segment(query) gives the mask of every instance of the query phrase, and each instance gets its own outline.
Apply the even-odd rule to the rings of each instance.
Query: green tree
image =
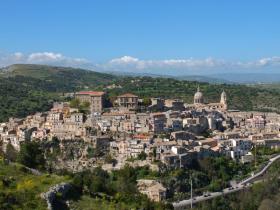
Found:
[[[146,97],[143,99],[143,104],[144,106],[148,106],[151,105],[151,99]]]
[[[13,162],[16,161],[17,156],[17,152],[14,147],[13,147],[11,143],[8,143],[6,149],[5,155],[4,157],[8,160]]]
[[[137,158],[140,160],[146,160],[147,156],[147,154],[146,153],[142,151],[138,156]]]
[[[81,104],[79,99],[75,98],[76,99],[72,99],[70,102],[70,107],[73,108],[77,108],[77,110],[80,106],[80,104]]]
[[[45,167],[45,163],[44,152],[41,147],[39,143],[35,142],[27,142],[23,144],[22,143],[20,151],[18,155],[18,161],[24,165],[25,165],[31,168],[42,169],[46,168]]]

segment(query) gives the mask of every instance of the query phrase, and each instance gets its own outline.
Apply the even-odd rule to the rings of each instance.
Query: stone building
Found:
[[[222,111],[226,111],[228,107],[227,106],[227,97],[225,92],[224,90],[221,94],[220,102],[214,103],[206,103],[205,99],[202,92],[201,92],[199,87],[198,86],[197,91],[194,96],[194,102],[193,104],[189,104],[185,105],[186,108],[190,110],[194,109],[196,110],[198,109],[203,110],[203,109],[207,111],[217,110]]]
[[[121,107],[134,110],[137,109],[138,105],[138,96],[135,95],[130,93],[126,93],[126,94],[121,95],[117,97],[117,101],[116,101],[119,107]]]
[[[166,197],[166,193],[167,189],[160,183],[155,180],[151,180],[139,179],[141,180],[137,180],[137,186],[140,193],[145,194],[152,200],[158,202],[164,200]]]
[[[105,101],[105,92],[97,91],[83,91],[75,94],[75,97],[81,101],[82,103],[85,102],[89,102],[90,104],[90,109],[92,113],[95,112],[101,113],[104,107]]]

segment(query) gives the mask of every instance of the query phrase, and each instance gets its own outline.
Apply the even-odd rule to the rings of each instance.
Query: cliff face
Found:
[[[68,183],[61,183],[52,187],[46,192],[41,194],[41,197],[46,200],[47,204],[49,210],[54,210],[54,207],[53,207],[57,193],[61,193],[60,194],[63,198],[71,187],[72,186]]]

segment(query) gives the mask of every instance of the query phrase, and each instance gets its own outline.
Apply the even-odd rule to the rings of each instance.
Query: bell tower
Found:
[[[221,94],[220,104],[224,105],[224,108],[227,109],[227,96],[224,90],[223,91]]]

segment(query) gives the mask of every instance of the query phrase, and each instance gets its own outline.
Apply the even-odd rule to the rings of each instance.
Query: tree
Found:
[[[79,112],[85,113],[89,113],[90,109],[90,102],[86,101],[82,103],[77,107],[79,108]]]
[[[147,156],[147,154],[146,153],[142,151],[138,156],[137,158],[140,160],[146,160]]]
[[[5,157],[6,159],[13,162],[16,161],[17,156],[17,152],[14,147],[13,147],[11,143],[8,143],[6,148]]]
[[[80,106],[80,100],[76,98],[74,100],[73,98],[70,102],[70,107],[73,108],[79,108]]]
[[[46,168],[45,167],[45,162],[44,153],[39,143],[35,142],[27,142],[21,145],[21,149],[18,155],[18,161],[24,165],[25,165],[31,168],[42,169]]]
[[[151,105],[151,99],[146,97],[146,98],[143,99],[143,104],[144,106],[148,106]]]

